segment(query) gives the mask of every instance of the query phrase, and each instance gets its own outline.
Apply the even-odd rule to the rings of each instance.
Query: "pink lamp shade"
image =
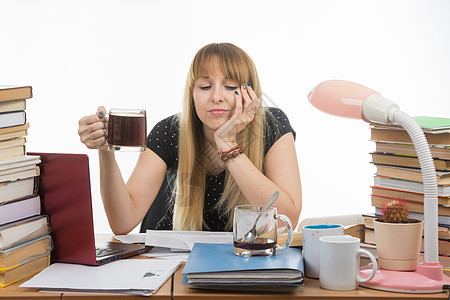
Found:
[[[330,81],[325,81],[319,84],[309,93],[308,98],[311,104],[318,109],[329,114],[342,117],[358,119],[362,119],[363,117],[362,113],[363,105],[368,96],[372,94],[380,94],[375,91],[360,84],[342,80],[328,80]]]

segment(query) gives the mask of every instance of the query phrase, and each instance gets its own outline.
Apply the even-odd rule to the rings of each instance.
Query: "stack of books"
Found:
[[[0,287],[6,286],[40,271],[49,265],[52,246],[48,217],[41,214],[41,201],[38,195],[39,169],[40,157],[26,154],[26,138],[29,125],[26,121],[26,100],[32,97],[32,90],[30,86],[0,86]]]
[[[409,217],[424,220],[424,200],[422,175],[417,155],[407,132],[401,127],[397,125],[370,124],[371,140],[375,142],[376,150],[371,154],[373,163],[376,167],[376,173],[374,177],[374,184],[371,188],[371,198],[372,204],[375,208],[375,214],[364,214],[365,228],[365,243],[369,245],[376,245],[373,227],[373,221],[381,212],[381,208],[384,203],[397,199],[404,200],[409,212]],[[437,173],[438,191],[439,254],[440,261],[444,268],[450,270],[450,235],[449,231],[450,225],[450,118],[422,117],[415,117],[415,119],[422,128],[428,141]]]

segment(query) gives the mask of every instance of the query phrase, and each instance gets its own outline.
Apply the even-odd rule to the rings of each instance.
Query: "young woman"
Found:
[[[265,205],[276,190],[280,193],[274,205],[280,214],[286,214],[296,227],[301,209],[301,183],[294,142],[295,134],[285,114],[279,109],[261,106],[261,89],[255,66],[250,57],[241,49],[230,43],[208,44],[198,51],[193,60],[188,73],[182,112],[158,122],[148,136],[146,151],[141,152],[134,170],[126,184],[123,179],[113,153],[106,148],[106,109],[100,105],[96,114],[84,117],[79,122],[79,138],[89,149],[99,149],[101,195],[110,226],[115,234],[126,234],[139,224],[147,214],[152,214],[155,200],[163,203],[163,213],[158,218],[155,229],[232,231],[234,207],[241,204]],[[166,177],[170,192],[158,193]]]

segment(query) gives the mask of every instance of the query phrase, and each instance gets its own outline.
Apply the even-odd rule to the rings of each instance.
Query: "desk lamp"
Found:
[[[415,120],[400,110],[396,104],[381,96],[378,92],[356,83],[340,80],[330,80],[318,84],[308,95],[310,103],[318,109],[332,115],[363,120],[367,122],[373,122],[385,124],[397,123],[405,129],[411,138],[419,160],[423,179],[424,197],[424,263],[419,265],[415,271],[397,271],[378,269],[373,279],[361,285],[371,288],[390,291],[416,293],[434,293],[444,291],[443,285],[450,284],[450,278],[443,274],[443,269],[438,260],[438,224],[437,219],[438,215],[437,200],[438,190],[436,173],[428,143],[422,130]],[[368,277],[371,271],[363,267],[360,271],[362,276]]]

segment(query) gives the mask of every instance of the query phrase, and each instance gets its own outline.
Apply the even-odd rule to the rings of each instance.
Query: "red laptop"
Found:
[[[39,193],[42,200],[43,213],[49,216],[54,248],[51,261],[92,265],[99,265],[116,260],[147,252],[153,248],[135,244],[128,244],[100,241],[95,242],[91,196],[89,164],[88,156],[83,154],[39,153],[33,152],[28,155],[37,155],[41,156]]]

